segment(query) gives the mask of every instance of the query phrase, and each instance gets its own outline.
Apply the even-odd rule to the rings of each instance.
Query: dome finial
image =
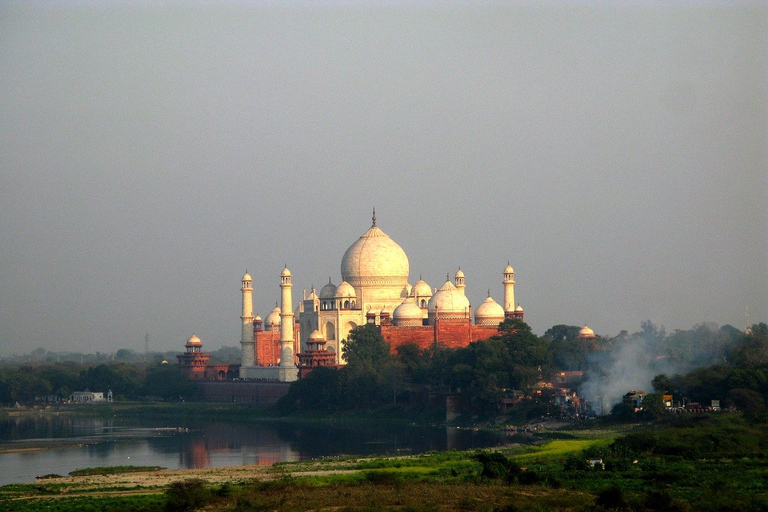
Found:
[[[372,227],[376,227],[376,216],[375,207],[373,208],[372,223]]]
[[[487,291],[487,295],[488,297],[492,296],[490,294],[490,289],[488,289]]]

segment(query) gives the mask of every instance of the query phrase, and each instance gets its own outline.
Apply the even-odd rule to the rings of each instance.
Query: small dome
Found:
[[[336,288],[335,298],[356,298],[356,294],[354,288],[350,284],[344,281]]]
[[[283,269],[283,270],[281,273],[281,277],[291,277],[291,273],[287,267]]]
[[[418,320],[420,326],[423,316],[421,309],[417,305],[415,297],[412,296],[407,298],[397,307],[393,311],[392,317],[396,325],[400,325],[401,322]]]
[[[389,316],[390,314],[390,313],[386,305],[381,309],[381,310],[379,314],[381,316]]]
[[[320,299],[331,299],[335,297],[336,291],[336,287],[331,281],[329,277],[329,282],[325,285],[323,287],[320,292]]]
[[[280,308],[276,306],[267,316],[264,322],[265,326],[277,325],[281,324]]]
[[[242,281],[252,281],[251,275],[246,271],[242,279]]]
[[[461,278],[465,278],[465,275],[461,269],[459,268],[456,273],[455,276],[456,279]]]
[[[509,263],[504,270],[504,273],[507,274],[514,274],[514,270],[512,266]]]
[[[431,297],[433,293],[431,287],[426,282],[420,279],[413,286],[411,295],[419,298],[422,297]]]
[[[515,309],[516,312],[522,312],[524,311],[520,304],[518,302],[518,304]]]
[[[200,338],[193,334],[187,341],[185,345],[185,346],[189,347],[190,346],[201,346],[202,344]]]
[[[258,315],[256,315],[254,319],[254,321],[258,321],[261,322],[262,320],[262,318]]]
[[[595,333],[592,329],[585,325],[582,329],[580,329],[578,336],[580,338],[591,338],[595,337]]]
[[[447,314],[468,314],[470,305],[466,296],[448,279],[443,286],[431,297],[428,303],[428,309],[429,313],[434,313],[437,308],[438,315]]]
[[[500,305],[489,295],[477,309],[475,313],[476,324],[493,323],[498,323],[504,320],[504,311],[501,305]]]
[[[312,341],[324,341],[324,337],[320,331],[316,329],[309,335],[309,340]]]

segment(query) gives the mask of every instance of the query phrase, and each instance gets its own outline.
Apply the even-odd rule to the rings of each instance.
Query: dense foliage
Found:
[[[657,393],[649,396],[643,413],[638,416],[631,407],[619,405],[614,411],[616,418],[629,421],[656,417],[664,411],[661,395],[672,392],[679,400],[709,402],[713,398],[742,410],[762,412],[768,394],[768,326],[758,323],[745,334],[728,325],[720,328],[712,324],[701,324],[688,331],[677,330],[671,334],[649,322],[643,322],[640,331],[632,335],[625,331],[613,338],[579,338],[579,327],[558,324],[538,338],[522,320],[508,319],[499,325],[498,335],[458,349],[448,349],[437,346],[421,349],[412,343],[399,346],[393,355],[374,325],[357,326],[351,333],[344,352],[347,365],[340,370],[325,368],[316,369],[309,376],[293,385],[289,395],[279,404],[282,411],[309,410],[327,412],[378,408],[395,405],[424,410],[442,409],[433,400],[437,395],[453,394],[462,412],[474,418],[491,417],[499,413],[499,400],[513,393],[525,397],[515,410],[522,420],[551,412],[552,395],[545,388],[534,395],[529,392],[539,382],[551,380],[557,371],[582,370],[588,383],[603,390],[612,385],[625,393],[632,389],[625,384],[626,368],[645,374],[648,384],[655,375],[653,383]],[[676,371],[671,377],[661,372]]]
[[[171,400],[194,398],[195,394],[195,385],[187,381],[177,365],[157,363],[149,366],[121,362],[93,365],[71,362],[57,363],[26,364],[19,366],[0,366],[0,403],[11,405],[15,403],[30,403],[36,401],[43,401],[51,397],[66,399],[72,392],[86,390],[106,392],[111,389],[116,400],[158,399]]]
[[[278,406],[284,410],[306,410],[329,411],[378,408],[386,405],[407,404],[413,408],[429,409],[431,393],[459,393],[468,409],[477,415],[486,416],[495,413],[498,400],[507,389],[526,388],[552,372],[552,355],[547,342],[534,335],[528,325],[517,319],[509,319],[500,325],[498,335],[455,350],[434,346],[423,350],[413,344],[402,345],[394,355],[374,325],[364,325],[353,329],[345,346],[343,355],[347,363],[342,369],[319,368],[314,370],[305,378],[293,384],[289,393]]]

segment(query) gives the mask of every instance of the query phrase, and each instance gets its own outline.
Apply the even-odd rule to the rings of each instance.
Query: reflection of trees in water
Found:
[[[7,417],[0,420],[0,440],[6,441],[28,439],[54,438],[69,437],[73,436],[71,419],[66,417],[43,415],[45,416],[29,416]]]
[[[0,420],[0,440],[5,441],[32,439],[46,439],[73,438],[85,436],[110,435],[115,425],[113,419],[90,418],[84,418],[68,416],[48,415],[25,415],[16,417],[7,417]]]
[[[450,449],[467,449],[498,445],[503,441],[499,433],[429,427],[418,427],[395,425],[372,425],[360,427],[296,426],[286,424],[277,430],[281,438],[292,445],[301,454],[302,458],[311,458],[344,454],[355,455],[371,455],[387,453],[420,453]]]
[[[179,467],[205,467],[217,462],[215,456],[242,464],[262,464],[338,455],[370,455],[392,453],[421,453],[435,450],[480,448],[497,445],[505,440],[500,433],[482,432],[466,429],[420,427],[380,424],[356,426],[321,425],[297,425],[285,422],[183,422],[184,418],[157,420],[137,420],[85,418],[48,417],[9,417],[0,422],[1,440],[84,437],[88,443],[83,449],[85,456],[112,465],[111,459],[126,458],[140,448],[146,454],[157,454],[158,459],[178,456]],[[54,450],[65,458],[74,455],[70,450]],[[188,424],[190,430],[177,430],[177,425]]]

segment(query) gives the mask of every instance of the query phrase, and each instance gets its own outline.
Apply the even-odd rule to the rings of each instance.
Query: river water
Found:
[[[510,441],[503,433],[444,427],[369,425],[342,426],[329,424],[313,425],[266,422],[224,421],[198,421],[185,415],[169,419],[103,418],[87,418],[64,415],[27,415],[0,419],[0,447],[3,451],[27,448],[31,446],[44,448],[43,450],[0,453],[0,485],[33,482],[37,476],[51,474],[66,475],[72,471],[89,467],[129,465],[140,466],[159,466],[169,469],[181,469],[238,465],[270,465],[274,463],[341,455],[414,454],[430,451],[459,450],[497,446]]]

